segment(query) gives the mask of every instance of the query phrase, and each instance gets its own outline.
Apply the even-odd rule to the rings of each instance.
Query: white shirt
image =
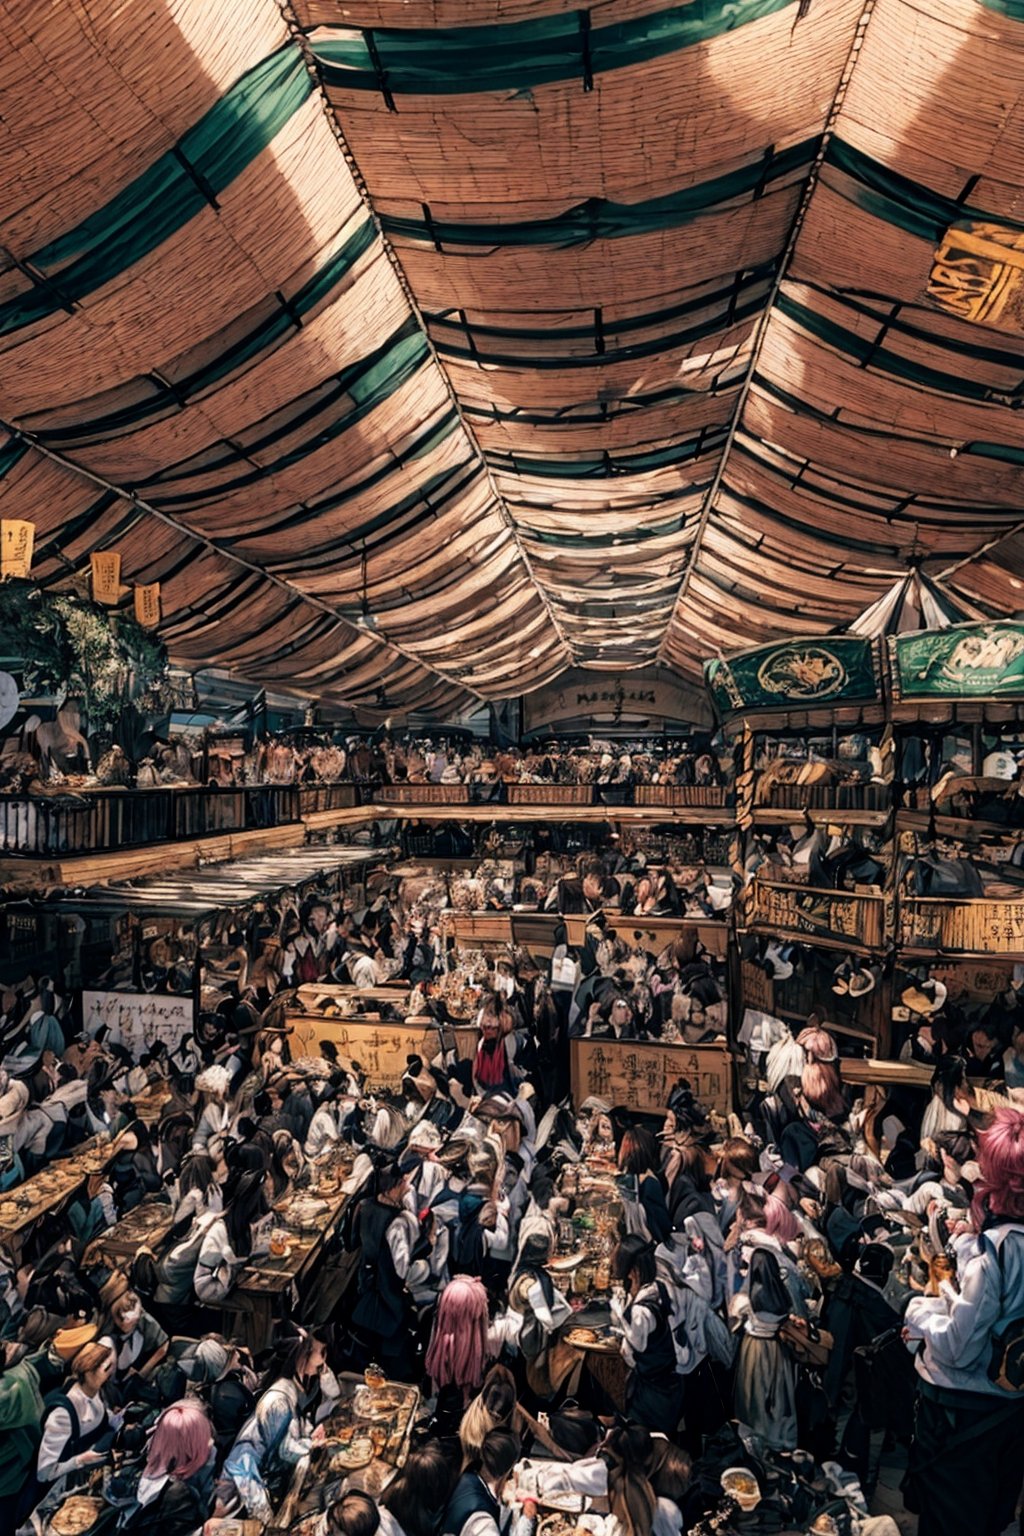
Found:
[[[338,1123],[337,1108],[335,1104],[324,1104],[317,1108],[311,1121],[304,1146],[304,1152],[307,1159],[315,1159],[340,1140],[340,1131]]]
[[[70,1440],[72,1432],[71,1416],[63,1406],[57,1406],[47,1419],[38,1455],[37,1469],[40,1482],[53,1482],[82,1466],[80,1456],[73,1456],[65,1460],[61,1459]],[[78,1419],[80,1434],[85,1435],[106,1418],[106,1408],[100,1396],[88,1397],[78,1383],[74,1383],[66,1393]]]

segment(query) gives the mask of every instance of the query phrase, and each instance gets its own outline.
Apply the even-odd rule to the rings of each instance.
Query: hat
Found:
[[[84,1346],[95,1340],[99,1330],[95,1324],[87,1323],[60,1328],[52,1338],[52,1346],[55,1353],[63,1360],[70,1362]]]
[[[406,1143],[408,1150],[432,1151],[437,1150],[442,1144],[443,1139],[437,1127],[431,1120],[421,1119],[409,1132]]]
[[[982,765],[982,777],[1012,780],[1016,778],[1017,770],[1016,761],[1010,753],[1003,751],[995,751],[988,754],[984,759]]]
[[[226,1369],[230,1358],[230,1348],[220,1339],[211,1337],[200,1340],[195,1349],[191,1372],[191,1379],[199,1384],[210,1383],[218,1379]]]
[[[945,984],[933,979],[929,979],[919,984],[913,983],[901,993],[901,1003],[915,1013],[927,1015],[939,1012],[945,1005],[948,993]]]
[[[128,1278],[123,1271],[115,1270],[108,1279],[98,1291],[98,1298],[104,1309],[109,1310],[118,1299],[129,1291],[130,1285]]]
[[[51,1313],[41,1306],[31,1307],[24,1315],[19,1331],[21,1342],[31,1350],[37,1349],[48,1342],[60,1329],[62,1321],[59,1315]]]
[[[26,1083],[15,1080],[0,1098],[0,1134],[9,1134],[17,1120],[27,1106],[30,1096],[30,1090]]]

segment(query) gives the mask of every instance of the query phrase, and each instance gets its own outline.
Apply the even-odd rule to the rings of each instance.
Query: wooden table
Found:
[[[274,1209],[274,1224],[289,1230],[289,1252],[283,1257],[263,1256],[244,1268],[224,1308],[224,1331],[257,1352],[270,1343],[276,1322],[290,1315],[298,1317],[322,1262],[325,1248],[356,1191],[346,1189],[324,1194],[301,1191],[280,1203]],[[289,1212],[294,1211],[296,1200],[315,1199],[324,1206],[315,1230],[296,1231],[289,1221]],[[357,1255],[346,1255],[348,1270],[353,1270]]]
[[[115,1154],[116,1142],[93,1137],[65,1157],[56,1159],[34,1176],[0,1197],[0,1241],[19,1256],[30,1228],[44,1216],[56,1210],[75,1194],[89,1176],[104,1171]]]
[[[87,1266],[103,1264],[112,1269],[129,1267],[141,1248],[146,1247],[158,1254],[165,1244],[174,1220],[174,1207],[170,1202],[147,1199],[135,1207],[112,1226],[91,1241],[85,1255]]]
[[[330,1489],[343,1478],[351,1479],[349,1486],[359,1488],[377,1497],[393,1474],[406,1460],[411,1432],[420,1405],[420,1394],[417,1387],[402,1383],[385,1382],[384,1392],[400,1391],[405,1399],[387,1425],[387,1436],[368,1465],[350,1472],[331,1467],[331,1446],[315,1447],[310,1455],[298,1463],[287,1492],[270,1526],[272,1530],[290,1529],[297,1518],[323,1510]],[[328,1438],[351,1424],[354,1418],[369,1430],[374,1423],[370,1418],[364,1421],[353,1413],[355,1402],[367,1392],[362,1376],[344,1372],[338,1378],[342,1391],[337,1407],[324,1422]]]

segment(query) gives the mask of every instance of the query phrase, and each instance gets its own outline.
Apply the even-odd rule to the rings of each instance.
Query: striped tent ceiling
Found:
[[[785,634],[822,632],[851,620],[915,563],[984,613],[1024,608],[1022,305],[1006,304],[998,323],[965,319],[927,296],[937,247],[952,224],[995,225],[1016,266],[1024,265],[1024,0],[599,0],[587,7],[551,0],[0,0],[0,514],[36,522],[36,576],[63,585],[100,549],[120,550],[124,582],[161,582],[164,635],[173,659],[364,706],[448,712],[540,687],[571,667],[618,669],[661,662],[695,678],[704,657]]]

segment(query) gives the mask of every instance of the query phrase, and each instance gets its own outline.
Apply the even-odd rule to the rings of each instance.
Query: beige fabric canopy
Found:
[[[124,582],[161,582],[164,637],[174,659],[369,707],[445,712],[541,687],[574,666],[617,670],[661,661],[696,679],[703,658],[790,633],[821,633],[850,621],[915,563],[983,612],[1015,612],[1024,571],[1021,501],[1024,184],[1024,0],[600,0],[586,8],[553,0],[0,0],[0,208],[0,514],[36,523],[35,576],[59,587],[103,548],[121,552]]]

